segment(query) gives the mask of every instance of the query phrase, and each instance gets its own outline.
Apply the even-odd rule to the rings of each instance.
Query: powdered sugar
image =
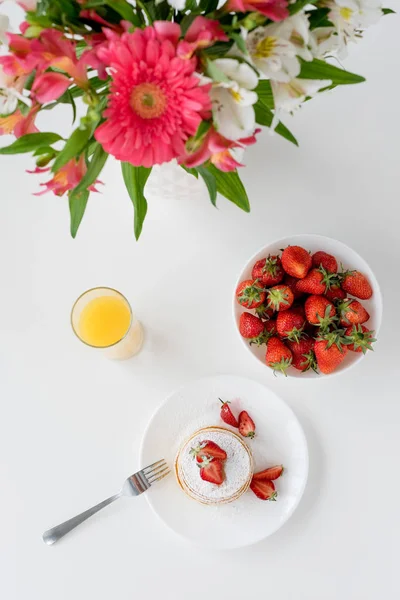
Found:
[[[251,453],[245,444],[233,432],[221,428],[209,427],[197,433],[186,442],[178,454],[177,461],[178,476],[193,495],[198,497],[199,501],[210,502],[224,502],[234,499],[247,489],[252,471],[252,462]],[[225,479],[221,485],[215,485],[201,479],[196,461],[190,453],[191,448],[195,447],[206,440],[213,441],[226,451],[228,457],[224,463]]]

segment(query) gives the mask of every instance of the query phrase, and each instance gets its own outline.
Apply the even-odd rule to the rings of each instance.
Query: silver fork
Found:
[[[148,490],[151,485],[162,479],[171,472],[164,459],[162,459],[148,466],[127,478],[123,485],[122,489],[118,493],[80,514],[46,531],[43,535],[43,540],[47,545],[52,545],[69,532],[99,511],[116,500],[123,496],[137,496]]]

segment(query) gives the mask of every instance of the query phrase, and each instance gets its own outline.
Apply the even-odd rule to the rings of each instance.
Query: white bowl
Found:
[[[312,234],[299,234],[278,240],[265,246],[252,256],[243,268],[235,285],[233,297],[233,313],[235,328],[244,347],[259,361],[264,364],[266,369],[273,375],[272,369],[266,365],[265,360],[266,346],[251,345],[240,335],[238,326],[240,315],[248,310],[237,303],[235,291],[240,282],[251,278],[252,269],[256,261],[271,255],[281,254],[281,250],[290,245],[296,245],[301,246],[313,253],[319,250],[325,251],[335,256],[340,266],[341,262],[346,269],[356,269],[366,275],[373,289],[372,299],[361,301],[370,315],[370,320],[365,324],[368,328],[375,331],[375,337],[378,337],[382,316],[382,294],[376,278],[372,270],[363,258],[352,249],[340,241],[324,236]],[[363,359],[366,355],[362,353],[348,352],[344,360],[331,375],[342,373]],[[323,374],[318,375],[312,370],[303,373],[290,366],[287,372],[288,376],[304,378],[328,377]]]

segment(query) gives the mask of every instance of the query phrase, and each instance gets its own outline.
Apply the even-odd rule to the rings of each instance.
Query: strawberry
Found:
[[[292,362],[292,366],[298,370],[305,372],[311,368],[313,370],[317,373],[317,365],[314,350],[315,340],[309,337],[305,337],[297,342],[289,341],[287,342],[288,346],[292,353],[293,357]]]
[[[305,372],[311,369],[318,374],[317,362],[314,351],[311,350],[309,353],[302,355],[294,355],[291,365],[296,369],[302,372]]]
[[[239,321],[239,331],[242,336],[243,337],[249,340],[250,345],[252,344],[261,345],[266,342],[268,338],[265,334],[265,330],[263,321],[254,315],[246,312],[241,314]]]
[[[224,402],[223,400],[219,398],[219,399],[222,404],[220,415],[221,419],[227,424],[232,426],[233,427],[238,428],[239,426],[238,420],[236,418],[233,414],[229,406],[229,402],[228,401]]]
[[[292,353],[288,347],[277,337],[272,337],[268,342],[267,346],[266,357],[266,361],[267,365],[275,371],[281,371],[286,377],[286,372],[287,368],[291,365],[292,359]]]
[[[294,300],[293,292],[291,290],[288,286],[281,284],[268,289],[267,292],[267,305],[277,311],[289,309],[292,304],[293,304]]]
[[[262,500],[266,500],[275,501],[277,496],[274,483],[270,480],[261,479],[258,480],[253,477],[250,486],[250,488],[257,497]]]
[[[374,338],[374,331],[369,330],[368,328],[360,324],[356,324],[358,325],[353,325],[347,328],[345,332],[347,339],[351,342],[348,346],[349,350],[356,352],[362,352],[365,354],[367,350],[373,350],[372,343],[376,342],[376,338]]]
[[[259,284],[258,280],[245,280],[238,285],[236,292],[237,301],[244,307],[251,309],[255,308],[259,306],[264,302],[266,295],[263,287]]]
[[[308,251],[299,246],[289,246],[283,251],[281,259],[283,268],[287,274],[302,280],[307,274],[311,267],[312,263],[312,259]]]
[[[346,327],[350,324],[360,324],[364,323],[369,320],[370,316],[366,310],[361,303],[356,300],[351,299],[347,299],[337,305],[337,309],[340,319],[340,323]]]
[[[298,290],[297,287],[298,282],[301,281],[301,280],[294,277],[290,275],[286,275],[284,279],[284,283],[292,290],[294,297],[294,299],[297,299],[304,295],[303,294],[303,293]]]
[[[256,307],[255,311],[257,316],[262,319],[270,319],[275,313],[275,309],[274,311],[273,307],[268,307],[267,303],[265,301],[264,303],[257,307]]]
[[[212,483],[216,485],[221,485],[224,480],[224,475],[223,464],[219,459],[209,458],[205,457],[201,464],[198,465],[200,469],[200,477],[205,481]]]
[[[253,480],[257,481],[260,480],[266,480],[270,481],[278,479],[282,475],[284,471],[283,465],[278,465],[276,466],[270,467],[260,472],[253,474]]]
[[[298,282],[296,287],[299,292],[318,295],[319,294],[324,294],[328,288],[330,290],[331,285],[339,281],[337,276],[327,271],[322,266],[319,268],[314,268],[310,270],[306,277]]]
[[[268,339],[277,333],[276,324],[276,320],[274,320],[270,319],[270,320],[265,322],[264,324],[266,335],[268,335]]]
[[[361,272],[354,270],[356,271],[346,271],[341,273],[342,279],[341,286],[343,290],[355,297],[365,300],[371,298],[373,291],[371,286],[367,278]]]
[[[323,296],[317,295],[310,295],[305,302],[305,312],[308,322],[314,325],[318,325],[321,329],[325,330],[337,319],[336,315],[336,311],[333,303]]]
[[[219,446],[214,441],[206,440],[202,442],[196,447],[190,450],[190,454],[197,458],[197,462],[203,462],[204,457],[211,457],[222,461],[226,460],[227,456],[226,452]]]
[[[239,433],[244,437],[254,438],[255,434],[255,425],[249,414],[245,411],[241,411],[239,415]]]
[[[333,302],[337,300],[341,300],[345,299],[347,295],[345,291],[341,289],[340,285],[336,284],[332,284],[330,288],[326,290],[325,295],[329,300]]]
[[[277,284],[281,282],[284,276],[284,272],[282,268],[281,261],[279,257],[269,255],[267,258],[257,261],[254,266],[252,271],[252,275],[253,279],[259,279],[265,287],[269,287]]]
[[[344,359],[348,352],[347,346],[342,344],[347,343],[347,341],[343,336],[344,330],[337,330],[325,334],[320,338],[316,340],[314,348],[318,366],[321,372],[325,374],[332,373]]]
[[[323,251],[318,251],[312,255],[312,262],[313,266],[317,268],[321,266],[327,271],[331,273],[336,273],[338,269],[338,265],[335,257]]]
[[[300,308],[291,308],[285,311],[278,312],[276,323],[276,328],[279,335],[293,341],[297,341],[301,338],[306,321],[303,310]]]

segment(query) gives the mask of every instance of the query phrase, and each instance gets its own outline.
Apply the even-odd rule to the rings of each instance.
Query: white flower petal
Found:
[[[255,115],[253,106],[242,106],[235,101],[230,91],[224,88],[216,87],[211,90],[211,97],[212,101],[214,122],[217,130],[221,135],[231,140],[235,140],[253,135],[255,127]]]
[[[240,86],[249,90],[254,89],[258,83],[258,77],[254,70],[248,64],[239,62],[239,61],[233,58],[225,58],[223,59],[216,59],[214,62],[218,69],[222,71],[227,77],[237,82]]]

